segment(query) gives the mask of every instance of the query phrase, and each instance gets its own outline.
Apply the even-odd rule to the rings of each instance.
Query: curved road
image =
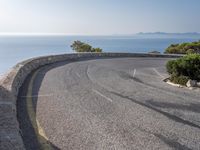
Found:
[[[165,68],[165,64],[170,59],[162,58],[114,58],[112,59],[106,59],[84,60],[76,62],[63,62],[43,67],[37,70],[30,75],[22,87],[18,99],[18,117],[24,142],[27,149],[58,149],[69,150],[74,149],[97,150],[108,149],[153,150],[158,149],[165,150],[172,149],[189,150],[193,149],[196,150],[200,149],[200,97],[199,92],[170,86],[162,81],[167,75]]]

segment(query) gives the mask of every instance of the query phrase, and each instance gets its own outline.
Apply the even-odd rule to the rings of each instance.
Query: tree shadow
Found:
[[[191,122],[178,117],[174,115],[158,109],[157,108],[145,103],[134,99],[128,96],[122,95],[122,94],[110,91],[111,93],[116,95],[122,98],[127,99],[137,104],[152,110],[165,116],[171,120],[194,127],[200,129],[200,126],[195,124]],[[149,132],[148,133],[152,134],[161,140],[165,143],[172,148],[176,149],[185,150],[192,150],[186,146],[181,144],[182,143],[177,142],[176,139],[172,140],[174,139],[169,139],[168,137],[162,136],[164,135]]]
[[[178,150],[191,150],[193,149],[186,147],[188,146],[183,145],[175,140],[170,139],[160,134],[152,134],[157,137],[161,140],[166,144],[172,148]]]
[[[31,118],[29,114],[31,114],[30,113],[27,106],[28,105],[30,104],[27,102],[27,98],[26,96],[28,92],[28,87],[31,81],[32,76],[35,72],[37,70],[35,70],[27,77],[24,83],[21,87],[19,91],[17,102],[17,116],[21,132],[21,135],[26,149],[29,150],[35,150],[49,149],[48,147],[50,146],[51,148],[52,149],[58,150],[60,149],[49,141],[47,141],[44,137],[40,136],[37,125],[36,118]],[[39,72],[36,76],[32,86],[34,87],[32,90],[32,95],[34,95],[34,97],[31,98],[32,102],[33,116],[36,116],[36,111],[38,98],[37,96],[35,97],[35,95],[38,95],[39,90],[43,79],[44,79],[45,74],[50,70],[56,67],[58,67],[66,64],[66,62],[64,63],[58,63],[48,66],[43,66],[43,69],[39,71]],[[45,145],[49,145],[49,146],[47,146]],[[42,140],[42,144],[41,142]]]
[[[190,126],[200,129],[200,126],[192,122],[181,118],[177,116],[172,114],[159,109],[147,103],[142,102],[137,100],[125,95],[123,95],[119,93],[111,91],[109,91],[109,92],[122,98],[127,99],[137,104],[152,110],[165,116],[171,120],[173,120],[173,121],[188,125],[189,126]]]
[[[167,102],[161,102],[150,100],[148,100],[145,102],[153,106],[163,108],[169,108],[182,110],[189,111],[197,113],[200,113],[200,103],[189,103],[188,105],[184,104],[169,103]]]

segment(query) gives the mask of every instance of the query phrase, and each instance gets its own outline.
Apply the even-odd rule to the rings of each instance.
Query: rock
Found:
[[[155,50],[148,52],[150,54],[160,54],[160,52]]]
[[[188,80],[187,84],[185,85],[190,88],[191,87],[196,87],[197,85],[197,81],[193,80]]]
[[[200,87],[200,82],[197,82],[197,87]]]

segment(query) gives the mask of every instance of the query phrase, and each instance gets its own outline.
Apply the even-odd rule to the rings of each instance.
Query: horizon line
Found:
[[[0,32],[0,36],[131,36],[141,34],[154,34],[159,33],[174,34],[200,34],[200,32],[163,32],[157,31],[155,32],[140,32],[127,34],[123,33],[119,34],[118,33],[114,34],[75,34],[59,33],[31,33],[33,32],[28,33],[18,32],[19,33],[15,32]]]
[[[113,36],[120,35],[118,36],[123,35],[135,35],[139,33],[125,34],[121,33],[123,34],[81,34],[73,33],[75,34],[71,33],[69,34],[67,33],[35,33],[29,32],[31,33],[26,33],[20,32],[22,33],[18,32],[20,33],[12,32],[14,33],[10,32],[4,33],[5,32],[0,32],[0,36]]]

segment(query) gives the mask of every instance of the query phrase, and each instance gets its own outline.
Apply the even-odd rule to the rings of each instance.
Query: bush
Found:
[[[177,44],[173,44],[168,47],[165,51],[165,53],[169,53],[180,54],[187,54],[196,53],[200,53],[200,41],[196,41],[198,42],[187,43]]]
[[[190,54],[176,60],[172,60],[167,63],[166,66],[168,72],[171,76],[170,79],[175,82],[179,82],[181,80],[181,83],[184,83],[186,80],[186,78],[194,80],[200,81],[200,55],[198,54]],[[183,80],[185,81],[182,82],[182,80]]]
[[[95,52],[102,52],[102,49],[100,48],[93,48],[92,51]]]
[[[181,75],[182,76],[175,76],[177,75],[172,74],[170,78],[170,81],[176,84],[186,85],[187,81],[188,83],[189,77]]]
[[[94,48],[90,45],[86,43],[84,43],[80,41],[74,41],[74,42],[71,46],[72,49],[77,52],[102,52],[102,49],[98,48]]]
[[[172,73],[176,74],[177,66],[177,61],[175,60],[170,60],[172,61],[168,61],[166,65],[167,71],[169,74],[174,74]]]

